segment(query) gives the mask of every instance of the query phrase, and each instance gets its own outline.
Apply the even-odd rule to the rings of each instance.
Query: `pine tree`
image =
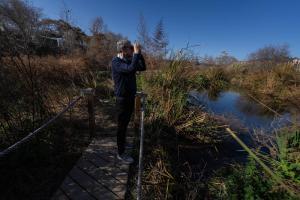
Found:
[[[167,52],[168,41],[167,36],[164,29],[163,21],[161,18],[157,24],[155,30],[153,34],[152,43],[152,48],[153,54],[159,58],[162,58],[166,56]]]
[[[103,20],[102,17],[98,16],[100,17],[95,17],[97,18],[93,19],[90,27],[90,32],[91,32],[93,36],[97,35],[101,35],[99,34],[106,32],[107,28],[106,25],[105,25]]]

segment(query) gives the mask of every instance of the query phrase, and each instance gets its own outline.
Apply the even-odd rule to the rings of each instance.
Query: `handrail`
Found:
[[[26,136],[17,142],[10,146],[4,150],[0,152],[0,158],[1,158],[7,155],[11,152],[15,151],[17,149],[23,144],[29,141],[40,132],[52,123],[58,118],[70,109],[75,106],[75,105],[79,100],[83,98],[85,94],[93,95],[94,94],[92,89],[88,88],[88,89],[81,90],[80,96],[78,96],[70,103],[69,103],[67,107],[66,107],[56,115],[52,118],[46,122],[41,126],[37,129],[30,133]],[[90,102],[92,98],[89,98],[89,102]],[[90,121],[90,125],[91,127],[91,123]],[[94,128],[93,124],[92,127],[93,128]],[[92,103],[91,105],[93,105]],[[92,119],[94,119],[93,117]]]
[[[143,150],[144,132],[144,116],[145,110],[146,94],[142,92],[138,92],[136,96],[140,98],[141,99],[140,112],[141,110],[140,123],[140,143],[139,156],[138,173],[137,191],[137,200],[141,200],[142,192],[142,179],[141,181],[142,176],[142,172],[143,164],[142,166],[143,156]]]
[[[59,117],[66,112],[76,104],[82,97],[81,95],[74,100],[66,107],[60,112],[55,116],[49,120],[37,129],[32,132],[26,136],[22,139],[12,145],[4,150],[0,152],[0,158],[3,157],[11,152],[15,150],[24,143],[28,142],[30,140],[38,133],[53,122]]]

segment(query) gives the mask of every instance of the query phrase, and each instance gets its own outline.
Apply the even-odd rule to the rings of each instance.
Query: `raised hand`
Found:
[[[141,45],[137,42],[135,42],[133,46],[134,46],[134,53],[141,53]]]

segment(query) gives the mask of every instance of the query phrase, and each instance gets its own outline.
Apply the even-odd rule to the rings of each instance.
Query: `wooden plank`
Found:
[[[82,199],[124,199],[127,188],[129,165],[120,161],[116,158],[117,148],[116,137],[107,137],[105,138],[95,138],[82,155],[67,177],[61,185],[61,191],[58,190],[53,197],[53,199],[69,199],[73,200]],[[132,143],[134,137],[129,137],[128,142]]]
[[[69,200],[69,198],[63,193],[61,189],[58,189],[54,195],[55,196],[52,196],[51,200]]]
[[[115,170],[127,173],[129,169],[129,165],[124,163],[120,161],[115,159],[113,160],[107,160],[100,157],[100,156],[93,153],[86,153],[82,158],[86,160],[90,161],[95,164],[98,168],[103,169],[101,170],[111,171]]]
[[[109,190],[108,190],[102,185],[91,177],[86,173],[85,173],[78,168],[76,167],[74,167],[70,173],[69,176],[71,177],[83,187],[85,188],[85,190],[89,192],[91,196],[92,196],[97,199],[114,199],[118,197],[118,196],[113,193]]]
[[[98,139],[92,141],[90,145],[96,145],[109,147],[109,146],[117,148],[117,137],[108,137],[102,138],[101,137],[97,138]],[[127,142],[129,143],[133,143],[134,139],[134,137],[127,136],[126,139]]]
[[[93,162],[99,167],[104,166],[102,165],[109,166],[112,168],[112,169],[107,172],[110,173],[108,172],[114,173],[115,171],[120,172],[126,172],[126,175],[129,169],[129,164],[124,163],[116,158],[116,155],[114,155],[110,152],[105,151],[101,150],[95,150],[94,152],[88,155],[86,153],[84,157],[88,160],[92,161]],[[102,168],[104,170],[107,168]]]
[[[117,181],[114,177],[110,176],[107,176],[105,179],[102,175],[104,174],[98,173],[101,170],[97,169],[99,170],[94,170],[89,172],[89,174],[99,182],[101,182],[102,181],[106,188],[107,188],[110,190],[120,198],[124,197],[125,194],[127,189],[127,185],[121,182],[122,181]],[[127,174],[126,175],[127,177]],[[126,182],[127,184],[127,181]]]
[[[89,162],[94,163],[94,169],[88,172],[92,176],[102,183],[111,190],[117,194],[121,197],[125,194],[127,188],[126,184],[128,179],[128,175],[127,173],[129,169],[129,165],[125,164],[120,161],[116,159],[116,153],[111,151],[111,145],[106,144],[112,144],[115,148],[116,143],[111,140],[115,138],[106,138],[106,140],[99,142],[95,142],[88,147],[82,158]],[[77,163],[78,166],[87,168],[87,164],[86,162],[84,167],[82,160],[81,163]],[[98,143],[104,143],[99,149]]]
[[[112,155],[116,155],[117,153],[117,143],[113,141],[107,139],[104,141],[95,141],[88,146],[86,150],[88,152],[94,152],[106,154],[108,153]],[[132,138],[128,140],[128,144],[133,144],[133,138]],[[127,150],[125,151],[129,151],[131,150]]]
[[[123,178],[120,180],[116,178],[110,174],[103,170],[102,170],[88,161],[82,159],[80,162],[78,162],[76,166],[91,176],[94,176],[94,174],[98,174],[103,179],[99,180],[104,186],[105,184],[105,182],[108,181],[112,180],[111,177],[112,177],[116,179],[112,181],[116,181],[125,184],[127,183],[127,181],[125,182],[124,183]],[[115,172],[115,174],[122,174],[122,172]],[[127,176],[127,173],[124,174]]]
[[[92,148],[94,149],[92,149],[88,148],[83,156],[85,156],[87,154],[93,154],[100,157],[102,159],[109,162],[116,162],[120,163],[122,162],[118,160],[116,156],[117,156],[117,150],[115,149],[107,148],[103,148],[99,149],[91,147]]]
[[[115,174],[116,177],[114,177],[110,175],[105,174],[104,171],[96,167],[91,165],[86,161],[86,162],[81,162],[77,164],[79,164],[78,167],[86,173],[96,181],[102,185],[107,189],[111,191],[115,194],[119,196],[119,198],[120,198],[124,197],[127,187],[127,172],[126,174],[121,172]],[[124,178],[123,179],[123,180],[120,179]]]
[[[64,193],[66,193],[69,198],[73,200],[94,200],[94,198],[88,194],[88,192],[83,189],[69,177],[67,176],[62,185],[61,186],[61,191],[62,189]]]
[[[106,156],[111,159],[115,159],[117,155],[117,148],[107,147],[100,147],[97,145],[92,145],[88,147],[83,155],[85,155],[87,153],[93,153],[99,156],[106,158]]]
[[[101,159],[102,158],[96,157],[93,155],[86,158],[86,161],[93,163],[97,169],[101,170],[102,172],[109,176],[111,176],[123,183],[127,183],[129,167],[129,165],[118,161],[115,165],[115,163],[110,163]]]

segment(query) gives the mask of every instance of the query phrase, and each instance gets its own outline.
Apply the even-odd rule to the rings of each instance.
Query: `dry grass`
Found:
[[[198,109],[189,109],[187,105],[187,96],[188,92],[193,85],[190,79],[193,75],[190,70],[189,63],[179,54],[170,62],[164,62],[157,70],[143,74],[138,77],[139,87],[148,94],[147,99],[146,123],[144,164],[145,168],[143,180],[143,196],[147,199],[197,199],[201,194],[196,192],[203,188],[203,184],[200,184],[196,187],[191,178],[185,171],[187,163],[181,163],[178,159],[179,143],[178,138],[184,138],[192,142],[211,144],[219,142],[216,135],[219,135],[222,128],[217,125],[212,117]]]
[[[288,104],[292,104],[295,106],[300,107],[300,72],[296,70],[294,66],[290,64],[275,64],[274,66],[269,68],[255,69],[251,70],[251,66],[244,67],[239,70],[235,70],[232,74],[231,83],[234,86],[246,89],[261,99],[266,103],[272,104],[271,100],[275,100],[279,102],[284,106],[288,106]]]

